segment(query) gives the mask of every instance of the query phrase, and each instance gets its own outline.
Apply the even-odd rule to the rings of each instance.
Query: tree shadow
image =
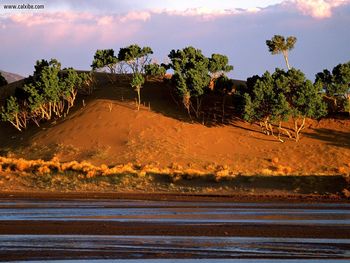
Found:
[[[318,128],[320,129],[314,128],[316,129],[311,129],[315,132],[308,133],[304,132],[303,135],[314,139],[321,140],[325,142],[329,145],[350,149],[350,131],[341,131],[333,130],[325,128]]]

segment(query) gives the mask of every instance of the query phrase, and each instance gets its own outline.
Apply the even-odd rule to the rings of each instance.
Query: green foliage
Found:
[[[276,70],[274,77],[276,85],[279,87],[280,91],[284,93],[292,110],[291,114],[293,118],[305,117],[310,118],[314,118],[318,119],[326,114],[326,110],[325,105],[322,99],[321,92],[321,86],[318,84],[313,85],[311,81],[306,79],[305,75],[299,70],[293,69],[286,72],[282,70]]]
[[[6,100],[6,105],[1,107],[1,111],[0,116],[1,116],[1,120],[5,122],[10,122],[14,127],[20,131],[22,131],[22,129],[26,128],[26,116],[24,111],[24,115],[20,110],[20,106],[16,98],[12,96]]]
[[[0,73],[0,87],[3,86],[7,85],[8,83],[6,79],[2,76],[1,71]]]
[[[166,68],[156,63],[151,63],[153,64],[145,65],[145,74],[149,76],[162,77],[166,74]]]
[[[115,69],[117,62],[118,64],[118,59],[114,54],[114,50],[112,49],[106,49],[104,50],[97,50],[94,56],[94,58],[91,66],[93,70],[107,68],[109,69],[110,73],[115,73]]]
[[[136,73],[132,75],[134,76],[133,77],[131,82],[131,86],[134,88],[140,87],[144,84],[145,80],[142,74],[140,73]]]
[[[91,71],[88,73],[80,73],[79,76],[81,80],[81,85],[78,85],[78,93],[84,95],[91,95],[94,90],[95,90],[96,86],[96,82],[94,74],[95,73]]]
[[[222,75],[220,76],[214,80],[214,92],[215,92],[222,95],[230,95],[235,91],[234,88],[234,84],[233,80],[224,75]]]
[[[19,130],[26,127],[29,119],[39,126],[39,122],[42,120],[50,120],[56,117],[60,117],[65,114],[68,114],[70,108],[73,107],[77,93],[78,88],[82,85],[84,79],[78,75],[77,71],[70,69],[61,72],[61,65],[57,60],[53,59],[49,62],[45,60],[37,61],[34,74],[25,81],[24,87],[16,91],[15,97],[10,97],[6,103],[6,107],[3,107],[1,112],[3,121],[8,121],[14,125]]]
[[[145,80],[142,74],[138,72],[134,74],[133,73],[133,77],[131,82],[131,86],[134,88],[137,93],[138,97],[137,105],[138,111],[139,109],[141,104],[141,100],[140,91],[142,87],[143,83],[144,85]]]
[[[290,113],[290,109],[288,104],[287,104],[285,96],[281,93],[281,89],[275,83],[274,76],[267,71],[261,76],[263,77],[256,78],[255,82],[251,83],[252,86],[248,86],[248,93],[244,94],[244,110],[243,119],[252,122],[256,121],[271,122],[277,122],[285,120]]]
[[[213,78],[216,78],[225,73],[233,70],[233,66],[232,65],[228,65],[229,61],[227,56],[219,54],[212,54],[211,58],[209,60],[209,72],[212,74]]]
[[[118,60],[124,62],[128,65],[131,70],[133,74],[136,73],[144,73],[145,71],[145,66],[149,64],[150,63],[150,59],[149,55],[154,53],[150,47],[142,47],[142,48],[136,44],[134,44],[127,47],[123,48],[120,49],[118,55]]]
[[[154,54],[151,48],[146,46],[142,48],[136,44],[134,44],[120,49],[118,55],[118,60],[126,64],[132,72],[133,76],[132,80],[130,84],[136,89],[138,97],[138,110],[139,110],[141,102],[140,94],[140,90],[145,81],[145,80],[142,74],[145,73],[146,66],[150,64],[151,59],[150,59],[149,55]]]
[[[306,118],[320,118],[326,114],[326,109],[320,93],[321,89],[321,85],[313,85],[300,70],[292,69],[286,72],[283,70],[278,69],[271,75],[268,71],[261,77],[255,76],[248,81],[247,92],[243,95],[244,101],[244,105],[243,118],[248,121],[252,122],[259,121],[267,134],[273,134],[272,124],[279,124],[279,140],[283,121],[287,121],[290,117],[294,119],[294,137],[298,142],[300,132],[304,127]],[[290,133],[287,130],[283,129],[290,137]]]
[[[269,50],[273,55],[282,53],[285,59],[286,64],[288,69],[290,69],[290,67],[288,59],[288,51],[292,50],[297,42],[297,38],[293,36],[289,36],[286,40],[284,36],[278,35],[274,35],[274,37],[270,40],[266,40],[266,46],[267,44]]]
[[[325,91],[325,97],[331,100],[333,103],[329,108],[330,111],[347,111],[350,113],[348,106],[350,103],[350,62],[342,64],[339,64],[333,68],[332,73],[326,69],[322,72],[316,74],[316,79],[315,83],[319,83]]]
[[[226,97],[228,96],[232,96],[236,91],[235,89],[233,80],[224,75],[222,75],[215,79],[214,80],[214,92],[221,95],[222,97],[222,123],[224,123],[225,111],[225,107]]]
[[[295,44],[297,40],[296,37],[292,36],[291,36],[286,39],[283,36],[279,35],[274,35],[274,36],[271,40],[267,40],[266,43],[267,47],[268,45],[269,51],[273,54],[278,54],[283,52],[284,51],[293,49]]]
[[[174,71],[172,79],[175,84],[177,92],[182,99],[183,97],[183,103],[189,114],[190,114],[191,98],[196,98],[196,108],[193,108],[198,118],[200,106],[200,98],[204,93],[209,84],[210,80],[209,72],[208,68],[209,64],[209,59],[204,56],[200,50],[193,47],[187,47],[181,50],[172,50],[168,56],[171,61],[170,66]]]

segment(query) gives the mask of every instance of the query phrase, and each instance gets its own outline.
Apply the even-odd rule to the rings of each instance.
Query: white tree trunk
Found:
[[[291,69],[289,64],[288,53],[287,51],[284,51],[283,54],[285,60],[286,66],[287,64],[287,69],[290,70]]]

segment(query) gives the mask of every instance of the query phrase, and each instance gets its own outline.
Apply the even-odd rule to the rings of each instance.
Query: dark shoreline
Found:
[[[267,223],[259,224],[253,223],[249,224],[237,223],[168,223],[126,222],[96,221],[63,221],[21,220],[13,220],[11,221],[1,221],[0,230],[0,235],[107,235],[140,236],[192,236],[235,237],[263,237],[306,238],[348,239],[350,235],[350,227],[341,225],[337,226],[319,225],[316,226],[308,224],[304,225],[282,224],[271,224]]]
[[[247,193],[227,194],[219,194],[215,193],[211,194],[193,194],[177,192],[158,192],[154,193],[140,192],[94,192],[72,191],[59,192],[59,191],[4,191],[0,193],[0,199],[8,198],[13,199],[21,199],[58,200],[85,199],[114,199],[137,200],[173,201],[192,202],[243,202],[241,203],[250,202],[264,203],[273,202],[314,203],[350,203],[350,198],[346,198],[342,196],[334,194],[330,195],[310,194],[296,194],[283,192],[271,194],[261,193],[251,194]]]

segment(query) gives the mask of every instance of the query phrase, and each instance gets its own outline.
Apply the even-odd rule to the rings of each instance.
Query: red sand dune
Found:
[[[140,164],[157,163],[161,166],[167,166],[173,163],[186,167],[190,166],[196,168],[203,169],[209,165],[226,165],[237,173],[248,174],[270,173],[295,174],[350,174],[350,118],[336,119],[324,119],[320,121],[308,121],[308,127],[303,133],[299,143],[289,140],[281,144],[275,138],[262,134],[258,125],[252,125],[236,119],[227,124],[204,125],[200,123],[192,123],[184,112],[173,101],[165,84],[158,80],[148,82],[140,92],[145,105],[137,112],[134,100],[136,94],[125,81],[112,85],[101,78],[98,90],[90,97],[83,98],[77,105],[74,111],[65,119],[45,124],[40,128],[31,128],[22,133],[16,132],[14,128],[3,125],[0,131],[0,143],[2,152],[12,151],[16,155],[28,158],[50,158],[55,155],[64,161],[75,159],[89,161],[96,164],[115,164],[131,162]]]

